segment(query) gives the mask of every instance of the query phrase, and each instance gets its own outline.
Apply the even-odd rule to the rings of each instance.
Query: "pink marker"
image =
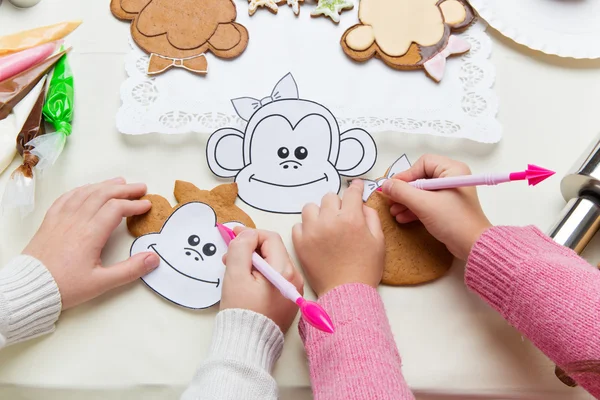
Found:
[[[6,56],[0,58],[0,82],[18,74],[43,61],[51,55],[63,41],[58,41],[41,45],[25,50]]]
[[[252,256],[252,263],[255,268],[280,291],[283,296],[297,304],[305,320],[314,327],[322,331],[333,334],[335,330],[331,319],[327,313],[318,303],[304,299],[296,289],[294,285],[288,281],[259,255],[255,251]],[[217,227],[220,233],[227,245],[236,237],[234,231],[223,225],[218,223]]]
[[[549,177],[555,174],[555,172],[529,163],[527,170],[519,172],[490,174],[469,175],[430,179],[419,179],[409,183],[413,187],[424,190],[438,190],[463,187],[472,186],[490,186],[513,181],[526,180],[530,186],[535,186]],[[376,191],[382,191],[381,186]]]

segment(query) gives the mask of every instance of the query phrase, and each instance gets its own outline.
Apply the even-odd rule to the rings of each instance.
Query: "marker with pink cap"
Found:
[[[335,331],[331,318],[323,308],[318,303],[304,299],[293,284],[285,279],[284,277],[265,261],[261,256],[254,252],[252,256],[252,263],[255,268],[280,291],[283,296],[297,304],[305,320],[314,327],[324,332],[331,333]],[[227,246],[236,236],[233,230],[223,225],[218,223],[217,227]]]
[[[526,180],[530,186],[534,186],[555,174],[555,172],[529,163],[527,170],[518,172],[489,174],[468,175],[429,179],[419,179],[408,183],[413,187],[424,190],[438,190],[472,186],[490,186],[513,181]],[[376,191],[382,191],[381,186]]]

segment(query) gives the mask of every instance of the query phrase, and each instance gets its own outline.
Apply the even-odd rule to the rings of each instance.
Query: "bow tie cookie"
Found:
[[[229,59],[237,57],[246,49],[248,42],[248,32],[244,26],[235,22],[237,15],[235,5],[232,0],[111,0],[111,11],[118,19],[131,20],[131,33],[136,44],[150,55],[147,73],[153,75],[161,73],[173,67],[182,68],[194,73],[207,74],[207,62],[204,54],[209,51],[218,57]]]
[[[466,53],[470,48],[469,43],[450,33],[467,28],[474,18],[474,12],[466,0],[361,0],[359,7],[359,24],[353,26],[346,31],[341,40],[342,49],[353,60],[363,62],[375,56],[381,59],[390,67],[401,70],[424,69],[431,78],[438,82],[442,79],[444,73],[446,58],[451,55]]]
[[[386,250],[384,270],[382,280],[383,284],[398,286],[415,285],[430,282],[444,275],[452,265],[453,257],[444,244],[440,242],[430,235],[424,226],[418,221],[407,224],[399,224],[390,213],[389,199],[376,189],[395,174],[410,168],[410,164],[405,154],[395,162],[388,170],[384,176],[374,180],[364,180],[364,187],[363,200],[367,206],[376,210],[379,216],[384,233]]]

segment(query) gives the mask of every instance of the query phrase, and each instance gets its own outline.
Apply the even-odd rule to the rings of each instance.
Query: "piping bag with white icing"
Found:
[[[45,134],[42,127],[35,128],[35,123],[31,124],[34,130],[25,132],[16,139],[23,150],[24,164],[15,171],[10,179],[2,199],[2,208],[18,208],[23,218],[34,209],[35,197],[35,175],[39,175],[49,167],[53,165],[63,151],[67,138],[71,134],[74,105],[74,85],[72,72],[65,53],[56,64],[49,83],[46,98],[40,100],[34,110],[36,114],[31,118],[42,123],[42,114],[44,120],[56,128],[55,132]]]
[[[27,118],[31,112],[45,83],[45,76],[13,109],[7,118],[0,120],[0,173],[2,173],[11,163],[17,151],[15,140]]]
[[[34,169],[40,159],[36,156],[31,154],[31,147],[26,144],[32,140],[46,133],[42,113],[46,95],[46,76],[38,84],[34,90],[38,94],[34,104],[16,138],[16,150],[23,158],[23,162],[11,175],[5,189],[1,204],[4,209],[18,208],[22,217],[33,211],[35,196],[35,178]],[[37,91],[39,85],[42,89]]]

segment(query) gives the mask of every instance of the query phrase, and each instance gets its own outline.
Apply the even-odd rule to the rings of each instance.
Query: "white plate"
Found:
[[[531,48],[548,54],[581,59],[591,59],[600,58],[600,0],[470,0],[471,4],[484,19],[494,28],[504,35],[519,43]]]

